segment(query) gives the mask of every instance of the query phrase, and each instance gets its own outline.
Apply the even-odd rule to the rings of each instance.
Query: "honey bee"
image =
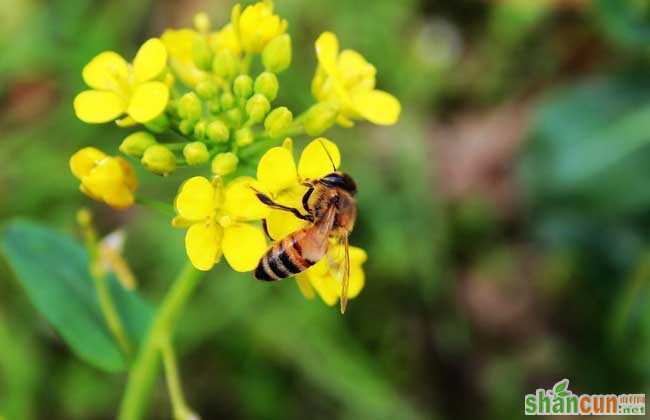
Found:
[[[341,314],[346,310],[350,270],[349,248],[348,237],[354,227],[357,211],[355,195],[357,191],[356,182],[347,174],[336,170],[333,160],[323,145],[333,167],[333,171],[321,178],[303,182],[308,189],[302,198],[303,213],[298,209],[279,204],[263,193],[256,191],[257,198],[266,205],[272,208],[290,212],[300,219],[308,221],[309,225],[274,243],[260,260],[254,272],[255,279],[266,281],[275,281],[295,275],[307,269],[322,259],[333,245],[338,250],[343,249],[343,258],[329,258],[330,271],[336,280],[341,283]]]

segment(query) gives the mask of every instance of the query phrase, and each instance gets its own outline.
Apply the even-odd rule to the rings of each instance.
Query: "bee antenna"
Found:
[[[333,171],[336,171],[336,166],[331,155],[327,149],[323,141],[320,138],[316,140],[320,143],[324,150],[329,160],[332,165],[333,169]]]

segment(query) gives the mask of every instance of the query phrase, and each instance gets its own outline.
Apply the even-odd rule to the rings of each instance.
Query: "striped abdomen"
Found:
[[[326,247],[320,244],[320,240],[314,242],[313,231],[314,225],[304,229],[294,232],[283,239],[275,243],[260,260],[254,273],[255,279],[267,281],[274,281],[289,277],[299,273],[305,270],[314,264],[324,255]]]

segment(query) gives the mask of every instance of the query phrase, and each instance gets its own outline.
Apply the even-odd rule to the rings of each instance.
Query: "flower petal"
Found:
[[[296,276],[296,281],[300,291],[306,299],[313,299],[315,295],[314,289],[312,287],[307,276],[303,273],[301,273]]]
[[[282,190],[298,182],[298,177],[295,163],[291,151],[284,147],[273,147],[266,152],[259,161],[257,169],[257,180],[261,183],[264,190],[273,194]]]
[[[238,177],[227,185],[225,192],[225,201],[223,207],[224,210],[242,221],[259,220],[267,216],[270,209],[260,201],[256,195],[255,190],[259,190],[259,186],[254,178],[250,177]]]
[[[98,162],[107,157],[105,153],[100,150],[93,147],[86,147],[81,149],[72,155],[69,162],[70,168],[75,177],[80,179],[89,174],[92,169],[96,166]]]
[[[381,125],[392,125],[397,122],[400,114],[401,108],[400,102],[392,95],[386,92],[379,90],[374,90],[370,91],[364,91],[355,93],[351,98],[355,110],[365,119],[373,123]]]
[[[216,198],[215,189],[208,179],[198,176],[189,179],[182,184],[175,200],[175,208],[179,215],[184,219],[191,221],[200,221],[209,217],[215,209],[216,203]]]
[[[115,93],[107,91],[87,90],[78,94],[74,100],[74,109],[78,118],[84,122],[89,123],[103,123],[113,120],[119,116],[125,111],[126,105],[125,101]]]
[[[221,254],[221,243],[223,236],[223,231],[219,225],[209,222],[202,222],[191,225],[185,236],[185,245],[187,255],[194,267],[203,271],[209,271],[218,261]]]
[[[351,299],[355,297],[360,293],[363,288],[365,284],[365,274],[363,269],[359,266],[351,266],[350,271],[349,283],[348,290],[348,298]]]
[[[166,108],[169,98],[169,88],[162,82],[154,81],[141,84],[137,87],[130,100],[127,112],[136,122],[145,123],[150,121],[162,113]]]
[[[124,117],[116,120],[115,122],[117,126],[122,127],[130,127],[135,125],[138,123],[133,118],[128,115]]]
[[[299,219],[289,212],[275,209],[271,209],[266,219],[268,233],[273,240],[279,240],[292,233],[306,226],[307,222]]]
[[[257,265],[260,259],[266,251],[267,247],[264,234],[260,228],[248,224],[240,223],[228,227],[224,229],[224,236],[222,245],[224,255],[228,263],[234,271],[243,272],[252,271]]]
[[[317,179],[336,170],[340,165],[341,158],[339,150],[335,143],[325,138],[321,137],[312,141],[306,146],[301,155],[298,166],[298,173],[302,179]]]
[[[138,81],[146,81],[154,79],[162,72],[166,65],[167,59],[167,51],[162,41],[157,38],[151,38],[142,45],[138,51],[134,59],[133,64],[135,76]]]
[[[94,57],[82,70],[82,76],[85,83],[90,87],[101,90],[111,90],[116,89],[117,85],[116,80],[122,79],[125,80],[128,78],[128,64],[120,55],[112,51],[105,51]]]
[[[124,184],[120,184],[111,189],[106,191],[102,197],[105,202],[110,206],[119,209],[124,209],[129,207],[133,205],[135,198],[131,190]]]
[[[339,287],[335,279],[329,274],[322,275],[318,273],[324,269],[327,270],[327,263],[325,260],[321,260],[306,271],[311,284],[321,298],[327,305],[332,306],[337,303],[339,296]]]
[[[369,91],[374,89],[375,85],[376,68],[372,64],[368,63],[364,57],[356,51],[347,49],[342,51],[338,59],[338,71],[343,82],[348,89],[357,89]]]
[[[332,74],[336,72],[336,68],[339,45],[336,35],[331,32],[323,32],[317,39],[315,43],[316,54],[319,63],[328,74]]]
[[[97,163],[97,165],[92,169],[88,175],[82,178],[82,183],[85,188],[95,196],[100,197],[105,200],[107,196],[112,195],[113,191],[119,189],[126,188],[122,169],[118,160],[112,157],[106,157]]]

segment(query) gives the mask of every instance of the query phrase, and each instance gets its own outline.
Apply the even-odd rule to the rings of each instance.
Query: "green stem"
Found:
[[[138,195],[136,198],[136,202],[141,205],[151,208],[160,212],[166,215],[175,216],[175,212],[173,206],[163,202],[145,197]]]
[[[109,329],[124,353],[128,358],[131,354],[131,346],[115,306],[110,292],[105,274],[99,274],[95,273],[93,276],[98,299],[102,313]]]
[[[171,399],[173,410],[175,420],[190,420],[196,416],[187,405],[183,392],[173,347],[170,339],[163,341],[161,346],[161,350],[169,394]]]
[[[159,350],[166,340],[170,339],[174,324],[189,297],[198,285],[202,272],[198,271],[192,267],[191,263],[187,262],[185,267],[181,271],[160,305],[130,371],[126,389],[121,404],[118,419],[123,420],[136,420],[141,418],[146,408],[159,367]]]

